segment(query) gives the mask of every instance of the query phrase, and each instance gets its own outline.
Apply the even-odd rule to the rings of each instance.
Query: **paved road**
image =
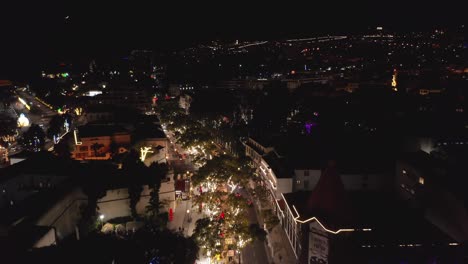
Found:
[[[31,110],[26,109],[19,101],[12,105],[17,114],[23,113],[29,119],[31,124],[36,124],[42,127],[42,129],[46,132],[48,128],[49,120],[57,113],[52,110],[44,105],[42,103],[35,99],[35,97],[26,92],[21,91],[17,90],[18,97],[20,97],[30,105]],[[15,143],[10,147],[9,155],[13,155],[22,151],[21,146]],[[45,147],[46,150],[52,147],[54,143],[50,139],[46,138]],[[27,130],[27,128],[24,128],[20,131],[23,132]]]
[[[265,242],[258,240],[246,246],[241,252],[242,263],[256,263],[261,264],[265,263],[265,264],[269,263],[267,254],[265,246]],[[250,224],[259,224],[258,217],[256,211],[254,207],[250,207],[248,213],[249,211],[249,220]],[[245,197],[251,199],[250,195],[243,189],[239,193]]]

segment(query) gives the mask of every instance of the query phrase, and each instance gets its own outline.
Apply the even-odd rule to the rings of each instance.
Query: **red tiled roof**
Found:
[[[316,186],[312,192],[307,202],[306,208],[316,211],[317,210],[328,214],[340,216],[345,216],[346,205],[345,202],[345,191],[344,186],[339,175],[336,170],[335,164],[333,163],[323,170],[320,178]]]
[[[323,170],[319,181],[313,191],[309,192],[303,192],[287,194],[285,196],[290,207],[294,206],[298,212],[300,216],[298,219],[304,221],[309,219],[312,217],[317,217],[327,227],[332,229],[347,228],[352,224],[352,215],[343,184],[339,175],[337,172],[334,162],[331,162],[328,167]]]

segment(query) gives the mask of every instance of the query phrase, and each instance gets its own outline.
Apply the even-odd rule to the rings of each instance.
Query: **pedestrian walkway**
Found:
[[[297,261],[295,255],[288,238],[285,232],[280,223],[267,233],[267,251],[269,259],[269,262],[275,263],[296,263]],[[260,226],[263,226],[263,218],[261,213],[262,209],[271,209],[269,206],[262,208],[260,200],[255,198],[256,202],[256,208]]]
[[[193,233],[196,226],[196,221],[201,218],[205,217],[205,214],[203,212],[201,213],[198,212],[197,208],[192,208],[192,200],[184,200],[182,201],[177,201],[177,205],[174,211],[173,216],[173,220],[168,223],[167,228],[174,231],[179,231],[179,228],[183,229],[182,233],[186,236],[191,236]]]
[[[271,232],[268,233],[267,237],[269,250],[273,259],[273,263],[296,263],[296,259],[295,255],[284,230],[280,224],[279,224],[273,228]]]
[[[187,220],[187,213],[188,205],[188,201],[176,201],[177,204],[175,209],[173,213],[173,217],[172,221],[168,221],[167,228],[174,231],[178,231],[180,229],[178,228],[183,228]]]

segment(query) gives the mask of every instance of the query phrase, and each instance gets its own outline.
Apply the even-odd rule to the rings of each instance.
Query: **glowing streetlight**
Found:
[[[30,125],[29,119],[22,113],[21,113],[17,121],[18,126],[21,127],[26,127]]]

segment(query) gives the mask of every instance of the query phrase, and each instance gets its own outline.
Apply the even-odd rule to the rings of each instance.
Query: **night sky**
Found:
[[[124,1],[124,5],[113,1],[106,5],[87,4],[82,1],[72,1],[49,3],[42,1],[32,4],[27,1],[10,1],[0,6],[0,31],[2,35],[0,42],[0,77],[16,78],[20,75],[35,71],[45,64],[63,60],[115,54],[123,54],[135,48],[158,49],[164,50],[184,48],[198,42],[216,39],[264,39],[283,38],[328,33],[340,33],[361,32],[379,25],[391,30],[426,30],[434,26],[462,24],[466,22],[462,1],[439,1],[436,6],[428,1],[341,1],[349,3],[344,4],[339,1],[326,1],[326,4],[315,1],[304,3],[285,1],[281,4],[271,1],[253,4],[246,1],[219,1],[215,2],[191,1],[187,4],[180,2],[172,4],[136,4],[136,1]]]

